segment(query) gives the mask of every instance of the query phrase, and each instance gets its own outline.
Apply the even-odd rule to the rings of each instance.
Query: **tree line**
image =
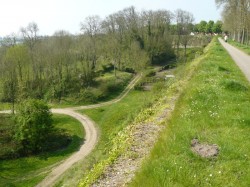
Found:
[[[232,39],[243,44],[249,44],[250,26],[250,0],[237,0],[239,1],[233,0],[215,0],[216,3],[218,7],[222,7],[223,9],[222,15],[223,21],[223,29],[229,33]]]
[[[209,20],[208,22],[203,20],[201,21],[200,22],[200,23],[194,25],[194,32],[209,34],[221,34],[223,32],[222,27],[223,26],[223,22],[219,20],[215,22],[213,20]]]
[[[173,13],[167,10],[147,11],[138,12],[134,7],[129,7],[108,16],[103,20],[98,16],[88,16],[81,24],[81,35],[72,35],[65,30],[58,31],[52,36],[39,36],[39,30],[38,25],[34,22],[25,27],[21,28],[21,40],[14,35],[7,37],[1,42],[0,53],[0,81],[2,88],[1,101],[10,102],[14,105],[16,101],[28,98],[35,98],[49,100],[56,100],[60,102],[62,98],[77,93],[94,85],[95,77],[111,67],[116,75],[116,71],[139,72],[149,65],[164,63],[179,57],[180,46],[184,46],[186,55],[186,46],[193,40],[194,36],[190,37],[190,32],[194,31],[195,25],[193,24],[194,20],[192,13],[179,9]]]

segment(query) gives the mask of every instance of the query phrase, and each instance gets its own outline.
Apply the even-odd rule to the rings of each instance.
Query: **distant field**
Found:
[[[189,69],[194,71],[193,75],[183,91],[177,103],[171,119],[165,123],[166,129],[162,133],[157,144],[151,153],[150,158],[147,159],[133,181],[129,186],[143,186],[147,187],[156,186],[233,186],[249,187],[250,183],[250,171],[249,167],[250,163],[250,141],[249,137],[250,129],[250,85],[230,57],[218,42],[214,40],[202,60],[198,62],[195,61],[191,64]],[[191,151],[191,139],[198,138],[200,142],[210,144],[217,144],[219,148],[219,156],[211,158],[202,158]],[[193,64],[198,63],[198,66]]]

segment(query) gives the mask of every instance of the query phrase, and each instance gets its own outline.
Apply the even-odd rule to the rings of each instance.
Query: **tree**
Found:
[[[215,33],[222,33],[222,28],[223,22],[222,21],[218,21],[213,25],[212,30],[212,32]]]
[[[213,31],[214,21],[211,20],[207,23],[206,28],[206,33],[212,33]]]
[[[48,106],[42,101],[40,100],[31,99],[27,99],[21,103],[20,104],[17,110],[15,118],[16,120],[16,128],[15,139],[20,143],[22,147],[22,151],[26,154],[31,153],[36,153],[41,151],[46,150],[47,144],[46,146],[46,141],[52,131],[53,131],[52,116]]]
[[[186,51],[187,45],[190,39],[190,34],[193,29],[192,26],[192,22],[193,24],[194,19],[193,15],[189,12],[185,11],[179,9],[179,10],[176,11],[176,15],[177,29],[177,34],[178,38],[177,43],[177,55],[178,57],[179,49],[179,44],[181,43],[184,47],[184,60],[186,63]]]
[[[250,0],[241,0],[237,1],[233,0],[215,0],[215,4],[216,3],[218,7],[223,6],[223,9],[222,16],[224,24],[223,25],[223,29],[228,31],[231,35],[234,40],[236,40],[241,43],[244,43],[249,44],[250,26],[249,22],[250,18]]]
[[[100,17],[96,15],[97,16],[91,16],[87,17],[83,23],[81,23],[81,31],[87,36],[90,41],[89,40],[89,44],[88,48],[90,49],[88,55],[90,59],[91,57],[92,64],[92,68],[95,68],[97,59],[97,38],[101,31],[101,19]]]
[[[200,21],[198,29],[200,33],[206,33],[207,23],[207,22],[203,20],[201,21]]]

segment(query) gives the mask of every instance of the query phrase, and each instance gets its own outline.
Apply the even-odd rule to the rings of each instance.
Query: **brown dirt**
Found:
[[[171,111],[173,111],[176,98],[172,98],[171,100],[167,100],[164,102],[170,103],[170,107],[166,108],[151,122],[142,124],[138,124],[135,128],[131,137],[132,141],[131,145],[112,165],[108,166],[103,174],[91,187],[107,187],[105,186],[114,187],[119,187],[126,186],[133,178],[137,169],[139,169],[141,165],[143,160],[149,156],[151,150],[155,144],[160,132],[165,127],[159,124],[170,116]]]
[[[191,142],[191,150],[195,153],[204,158],[208,158],[215,157],[219,154],[219,149],[218,145],[214,144],[208,145],[210,144],[200,143],[199,143],[198,139],[193,139]]]

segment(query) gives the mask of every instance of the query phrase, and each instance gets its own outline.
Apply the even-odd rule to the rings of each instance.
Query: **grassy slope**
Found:
[[[137,91],[133,90],[121,101],[115,104],[108,106],[103,107],[96,109],[83,110],[82,113],[86,114],[95,121],[99,128],[101,133],[100,139],[98,144],[94,151],[85,159],[74,166],[68,171],[67,171],[62,179],[56,186],[62,186],[62,184],[65,186],[76,186],[79,182],[80,179],[88,173],[89,169],[91,169],[95,163],[100,162],[108,158],[109,156],[109,152],[112,148],[112,141],[122,129],[133,121],[133,120],[142,109],[147,107],[151,105],[152,101],[156,98],[153,93],[155,91]]]
[[[145,161],[141,169],[130,186],[223,186],[250,186],[250,171],[249,167],[250,163],[249,159],[250,155],[250,141],[249,137],[250,127],[250,85],[226,52],[217,41],[213,41],[205,57],[199,63],[197,67],[192,68],[195,72],[176,104],[176,108],[171,119],[166,123],[167,127],[161,135],[157,144],[153,150],[149,159]],[[195,154],[190,149],[190,141],[196,137],[202,142],[213,144],[217,144],[220,148],[220,152],[218,158],[209,159],[201,158]]]
[[[14,160],[8,160],[0,161],[0,186],[33,186],[37,183],[44,178],[50,167],[51,166],[59,161],[63,160],[75,151],[76,151],[81,143],[84,136],[84,130],[81,124],[76,120],[70,117],[63,115],[56,115],[53,118],[56,127],[64,129],[67,129],[67,132],[74,136],[72,142],[67,149],[55,152],[48,155],[33,156],[26,158],[22,158]]]
[[[231,40],[229,40],[229,43],[233,45],[239,49],[243,51],[249,55],[250,55],[250,46],[248,45],[242,44],[238,42]]]

